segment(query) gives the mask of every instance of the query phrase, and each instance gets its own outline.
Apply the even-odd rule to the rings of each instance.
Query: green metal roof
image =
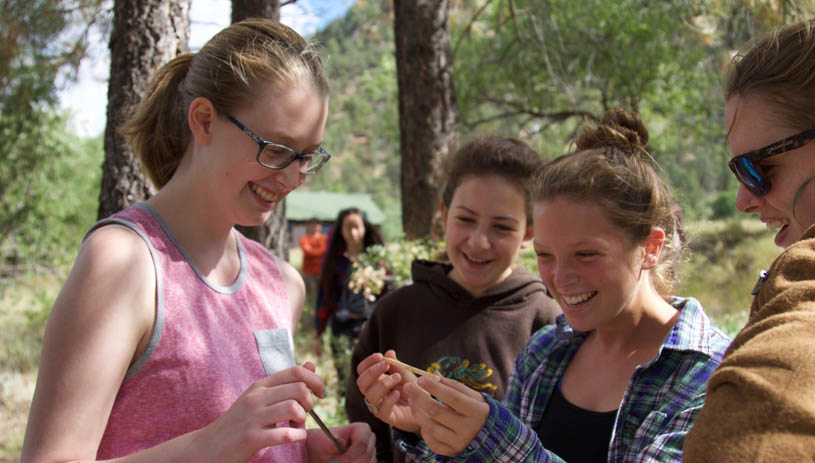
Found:
[[[385,215],[368,193],[339,193],[323,191],[292,191],[286,198],[286,218],[290,221],[306,221],[313,218],[326,222],[333,222],[341,210],[348,208],[355,207],[365,212],[367,220],[376,225],[381,225],[385,219]]]

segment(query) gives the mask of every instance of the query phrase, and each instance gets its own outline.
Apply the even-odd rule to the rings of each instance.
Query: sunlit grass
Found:
[[[30,403],[33,393],[39,359],[44,327],[52,303],[67,272],[67,268],[60,268],[50,273],[30,274],[17,280],[4,284],[0,289],[0,367],[0,462],[10,462],[19,461],[20,454]]]
[[[751,292],[762,269],[766,269],[782,250],[773,244],[772,234],[756,219],[740,219],[736,220],[713,222],[701,222],[688,224],[687,233],[691,254],[690,259],[682,264],[681,271],[684,281],[680,294],[697,298],[716,324],[731,336],[736,334],[746,321],[752,299]]]
[[[315,364],[317,373],[323,379],[328,395],[322,399],[317,399],[315,410],[328,427],[347,424],[344,408],[344,397],[339,397],[338,391],[337,376],[331,354],[329,337],[331,328],[322,334],[324,350],[322,356],[318,357],[314,354],[312,348],[316,333],[314,326],[314,308],[309,305],[305,306],[297,332],[295,334],[295,354],[298,365],[310,361]],[[309,416],[307,423],[307,427],[316,429],[317,425]]]

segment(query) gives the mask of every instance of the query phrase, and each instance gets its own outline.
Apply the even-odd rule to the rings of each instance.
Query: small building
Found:
[[[328,234],[338,215],[341,210],[354,207],[364,211],[367,221],[380,228],[385,220],[385,215],[368,193],[341,193],[322,191],[307,191],[295,190],[286,196],[286,217],[288,224],[289,248],[298,248],[299,239],[306,233],[307,224],[312,218],[321,221],[324,233]]]

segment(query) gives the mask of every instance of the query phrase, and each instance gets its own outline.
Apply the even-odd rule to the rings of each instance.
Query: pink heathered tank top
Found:
[[[103,459],[127,455],[203,427],[220,417],[249,385],[266,375],[292,365],[291,313],[278,262],[265,248],[236,232],[241,266],[239,276],[230,287],[211,285],[195,266],[156,211],[142,203],[98,222],[91,230],[110,224],[119,224],[130,228],[142,237],[150,249],[157,276],[157,312],[152,337],[146,350],[130,367],[117,395],[96,458]],[[248,460],[254,462],[307,462],[307,454],[304,442],[265,448]]]

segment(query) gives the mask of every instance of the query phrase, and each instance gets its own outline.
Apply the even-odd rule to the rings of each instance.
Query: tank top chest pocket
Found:
[[[257,345],[259,356],[267,376],[290,367],[296,365],[294,354],[293,341],[290,331],[284,328],[276,328],[278,329],[257,330],[253,332]]]

